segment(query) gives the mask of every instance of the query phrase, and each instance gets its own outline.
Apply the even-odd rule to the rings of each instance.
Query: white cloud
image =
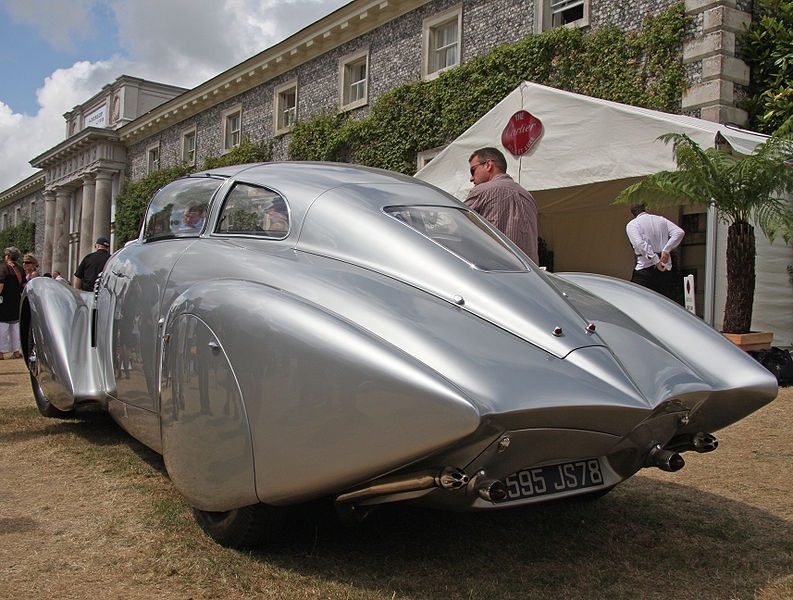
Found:
[[[32,26],[53,48],[60,49],[74,48],[75,38],[85,38],[90,36],[94,22],[92,10],[97,0],[70,0],[66,1],[38,0],[4,0],[5,7],[14,20]]]
[[[29,161],[65,139],[64,113],[83,103],[122,74],[185,87],[193,87],[267,48],[344,4],[346,0],[97,0],[3,0],[7,9],[14,19],[33,27],[55,48],[67,47],[89,37],[97,22],[91,11],[99,9],[111,12],[116,18],[101,21],[118,27],[117,36],[119,47],[107,50],[112,57],[100,62],[79,61],[69,68],[55,70],[37,91],[39,110],[34,116],[15,114],[0,100],[0,190],[5,190],[35,172],[29,165]],[[125,60],[118,57],[122,52],[130,59]]]
[[[35,117],[14,113],[4,104],[0,103],[0,138],[3,142],[0,146],[0,190],[7,189],[35,172],[29,161],[64,140],[66,136],[66,126],[63,114],[75,106],[84,102],[99,91],[103,85],[114,80],[123,71],[125,63],[109,61],[91,63],[83,61],[75,64],[68,69],[59,69],[45,79],[44,86],[37,90],[37,97],[40,108]]]

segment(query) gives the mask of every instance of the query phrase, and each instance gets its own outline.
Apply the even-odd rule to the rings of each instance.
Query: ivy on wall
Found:
[[[203,170],[214,169],[221,167],[242,164],[263,162],[270,161],[272,157],[273,140],[269,140],[256,144],[247,139],[243,139],[240,144],[232,149],[228,152],[218,157],[209,157],[204,161]]]
[[[755,0],[755,17],[742,38],[742,57],[750,68],[751,79],[747,96],[742,105],[749,114],[749,128],[771,135],[793,117],[793,4],[788,0]]]
[[[290,137],[288,150],[290,159],[347,162],[379,167],[408,174],[415,173],[416,153],[451,142],[525,80],[605,99],[671,112],[678,112],[685,82],[681,48],[687,19],[682,1],[656,16],[647,16],[639,33],[627,34],[614,27],[600,29],[586,35],[579,29],[560,27],[498,48],[486,55],[443,73],[435,80],[408,83],[380,95],[365,118],[355,119],[348,114],[327,111],[295,124]],[[148,202],[161,186],[193,170],[186,167],[174,167],[156,172],[139,181],[126,183],[117,199],[116,232],[120,245],[136,237]],[[272,160],[273,139],[256,144],[246,140],[238,147],[220,157],[207,159],[203,168],[208,169],[237,164]]]
[[[586,35],[579,29],[559,27],[499,48],[488,54],[442,74],[434,80],[409,83],[380,95],[366,118],[358,119],[328,112],[295,124],[289,144],[289,157],[295,160],[330,160],[375,166],[410,174],[415,172],[416,153],[451,142],[525,80],[605,99],[671,112],[679,112],[685,77],[681,55],[683,33],[687,22],[683,4],[678,3],[657,16],[647,17],[639,33],[627,34],[614,27],[603,28]]]
[[[33,252],[35,247],[35,223],[25,220],[15,226],[0,231],[0,248],[15,247],[19,249],[23,254]]]

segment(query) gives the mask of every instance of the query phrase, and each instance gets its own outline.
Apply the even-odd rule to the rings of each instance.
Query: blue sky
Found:
[[[48,31],[41,31],[32,24],[22,21],[10,12],[6,2],[0,2],[0,80],[2,84],[0,91],[0,100],[9,106],[14,112],[34,114],[39,110],[35,90],[43,85],[46,77],[50,75],[57,69],[66,69],[79,61],[95,62],[106,58],[118,49],[116,28],[113,16],[104,5],[98,6],[91,16],[95,19],[87,31],[73,35],[75,39],[51,40],[46,37]]]
[[[91,97],[122,74],[185,87],[193,87],[272,45],[345,4],[350,0],[0,0],[0,191],[7,189],[35,172],[28,164],[30,160],[62,141],[65,135],[64,113]]]

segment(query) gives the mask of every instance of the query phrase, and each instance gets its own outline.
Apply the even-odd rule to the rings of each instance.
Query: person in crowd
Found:
[[[647,213],[645,204],[637,204],[630,207],[633,218],[626,226],[626,232],[634,251],[636,262],[631,281],[660,293],[670,299],[674,299],[674,277],[671,271],[672,267],[671,252],[679,246],[684,236],[684,230],[663,216]]]
[[[26,281],[29,281],[33,278],[40,276],[38,269],[39,263],[35,256],[31,254],[25,254],[22,259],[22,266],[25,273]]]
[[[13,358],[22,358],[19,331],[19,319],[21,295],[22,289],[25,283],[25,272],[19,264],[20,254],[19,250],[14,247],[4,248],[4,260],[0,267],[0,360],[4,359],[6,353],[13,353]]]
[[[51,275],[55,280],[65,284],[70,285],[67,279],[63,277],[59,271],[53,271]]]
[[[95,247],[95,251],[85,256],[78,266],[74,274],[74,287],[86,291],[92,291],[95,283],[110,256],[109,249],[110,243],[107,237],[100,237],[96,239]]]
[[[537,219],[536,204],[531,194],[523,188],[506,173],[507,165],[505,157],[501,151],[493,147],[485,147],[475,151],[469,158],[470,181],[475,185],[468,195],[465,203],[507,236],[536,263],[539,263],[538,248]]]

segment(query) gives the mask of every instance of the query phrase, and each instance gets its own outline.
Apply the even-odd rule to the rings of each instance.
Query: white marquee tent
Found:
[[[540,234],[553,252],[555,271],[589,271],[629,279],[634,259],[624,231],[630,216],[627,206],[612,204],[620,190],[650,173],[675,169],[672,147],[656,139],[664,133],[683,132],[704,147],[727,142],[737,154],[749,155],[766,136],[695,118],[649,110],[572,93],[525,81],[417,173],[416,177],[433,184],[463,200],[470,187],[467,159],[474,150],[486,146],[500,147],[508,159],[508,173],[533,194],[538,205]],[[793,248],[778,240],[771,246],[758,230],[757,290],[755,299],[753,329],[775,331],[774,345],[793,346],[793,289],[786,266],[793,263]],[[725,293],[725,264],[726,227],[709,211],[700,260],[705,273],[697,272],[698,288],[704,292],[703,318],[718,327],[721,323]],[[543,123],[543,133],[530,152],[514,158],[501,144],[501,134],[511,116],[524,109]],[[668,216],[677,221],[676,210]]]

